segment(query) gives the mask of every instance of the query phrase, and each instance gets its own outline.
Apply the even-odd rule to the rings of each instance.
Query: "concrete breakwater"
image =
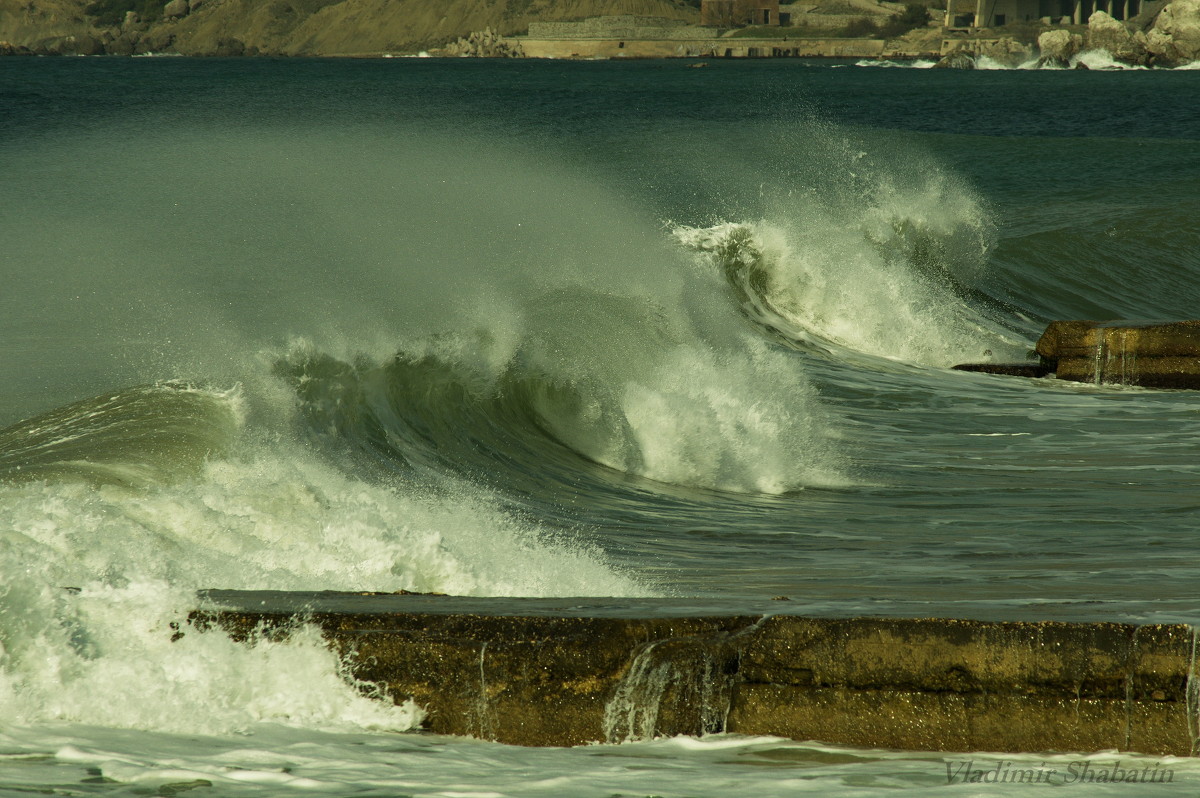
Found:
[[[857,746],[939,751],[1124,751],[1158,755],[1195,755],[1198,736],[1196,638],[1192,626],[887,618],[824,618],[787,614],[787,601],[738,606],[732,613],[671,599],[488,599],[421,595],[210,591],[181,634],[220,630],[248,643],[260,636],[285,636],[302,623],[315,624],[343,659],[352,678],[374,685],[384,700],[414,700],[426,709],[428,730],[529,746],[616,742],[653,736],[723,732],[778,736]]]
[[[748,37],[729,36],[736,31],[685,24],[682,20],[651,19],[628,16],[612,16],[573,22],[532,22],[526,35],[510,37],[503,41],[510,50],[531,58],[752,58],[775,57],[848,57],[863,58],[937,56],[938,45],[931,37],[919,45],[912,42],[888,42],[878,38],[860,38],[807,34],[803,31],[777,27],[772,29],[775,35]],[[489,55],[487,49],[476,50],[451,46],[446,53],[453,55]]]
[[[1159,388],[1200,389],[1200,321],[1193,320],[1168,322],[1114,321],[1051,321],[1033,349],[1038,361],[1019,364],[963,364],[954,367],[959,370],[1032,377],[1054,375],[1059,379],[1100,384],[1115,384]]]
[[[537,39],[530,37],[521,37],[508,40],[514,48],[519,46],[524,57],[539,58],[746,58],[791,57],[904,58],[938,55],[936,53],[888,48],[883,40],[846,38],[802,39],[781,37],[773,39],[699,39],[623,40]]]

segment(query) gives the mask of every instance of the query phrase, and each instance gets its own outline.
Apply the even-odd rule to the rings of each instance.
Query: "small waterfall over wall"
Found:
[[[1200,388],[1200,320],[1170,322],[1136,321],[1057,321],[1050,323],[1037,343],[1036,352],[1041,358],[1044,373],[1052,372],[1060,379],[1097,384],[1131,385],[1162,388]]]
[[[627,673],[618,683],[604,710],[604,740],[611,743],[653,738],[666,734],[707,734],[725,732],[731,703],[733,683],[738,671],[740,654],[726,635],[723,639],[673,639],[653,641],[640,646],[635,652]]]

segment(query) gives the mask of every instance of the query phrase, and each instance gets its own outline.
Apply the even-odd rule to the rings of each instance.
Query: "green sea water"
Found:
[[[849,750],[775,740],[714,737],[539,752],[407,734],[420,712],[362,700],[315,638],[250,650],[210,634],[169,641],[199,589],[433,591],[476,596],[665,596],[721,605],[788,595],[794,612],[1177,623],[1196,621],[1199,402],[1193,393],[956,373],[954,363],[1024,359],[1050,319],[1190,319],[1200,304],[1200,71],[923,70],[825,61],[604,62],[68,58],[0,61],[0,338],[0,571],[0,792],[50,788],[61,794],[163,794],[172,783],[194,795],[413,794],[865,795],[893,789],[977,794],[948,780],[941,756]]]

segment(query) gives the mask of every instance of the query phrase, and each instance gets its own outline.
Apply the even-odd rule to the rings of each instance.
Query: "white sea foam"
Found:
[[[759,336],[749,332],[727,297],[729,289],[715,273],[699,274],[652,299],[631,295],[560,295],[541,303],[543,309],[527,315],[529,335],[521,350],[522,368],[539,374],[551,385],[570,387],[566,401],[561,390],[547,391],[533,399],[540,419],[553,436],[590,459],[621,471],[672,484],[731,491],[778,494],[811,486],[845,485],[850,481],[844,460],[835,450],[837,423],[810,386],[801,361],[791,353],[769,347]]]
[[[1127,64],[1117,61],[1109,51],[1102,49],[1085,50],[1072,58],[1070,64],[1071,68],[1081,64],[1092,70],[1144,70],[1148,67]]]
[[[315,460],[306,450],[275,441],[272,446],[248,446],[238,455],[208,463],[198,478],[135,490],[80,481],[38,481],[0,486],[0,503],[6,522],[0,533],[0,712],[8,723],[69,722],[131,728],[223,734],[267,722],[326,728],[411,728],[420,710],[367,699],[348,683],[337,660],[314,632],[301,631],[287,641],[240,645],[218,632],[201,634],[185,626],[198,588],[395,590],[400,588],[479,595],[644,594],[647,590],[617,574],[594,553],[549,541],[537,528],[517,522],[465,487],[457,496],[431,497],[355,480]]]
[[[1078,54],[1071,59],[1067,67],[1048,65],[1039,66],[1039,59],[1035,58],[1015,64],[1003,62],[984,54],[974,59],[974,69],[992,71],[1045,69],[1050,70],[1075,68],[1079,63],[1090,69],[1111,71],[1130,70],[1145,70],[1151,67],[1123,63],[1114,59],[1111,53],[1102,49],[1092,49]],[[917,59],[909,61],[897,61],[885,59],[862,59],[854,64],[861,67],[884,68],[925,69],[937,66],[937,61]],[[1200,69],[1200,62],[1193,62],[1173,68],[1177,70]]]
[[[955,285],[969,285],[977,278],[990,246],[990,226],[986,212],[972,195],[935,171],[924,184],[903,186],[883,175],[871,186],[864,202],[838,207],[797,198],[769,220],[704,228],[678,228],[674,233],[684,246],[702,253],[702,259],[720,270],[724,258],[739,257],[759,282],[750,301],[761,302],[797,335],[815,334],[821,339],[865,354],[937,367],[996,356],[1018,359],[1024,345],[984,318],[955,292]]]
[[[477,595],[626,595],[640,590],[585,551],[573,551],[545,539],[538,528],[524,525],[495,508],[485,495],[463,486],[456,496],[441,498],[359,481],[317,461],[300,449],[277,444],[272,449],[208,463],[201,478],[158,489],[132,493],[121,488],[39,482],[0,489],[9,524],[0,540],[14,554],[4,563],[21,561],[40,550],[44,568],[55,568],[59,585],[158,579],[195,589],[209,586],[284,589],[418,590]]]
[[[860,67],[887,68],[899,68],[926,69],[936,66],[937,61],[925,59],[917,59],[898,61],[887,59],[861,59],[854,64]]]
[[[189,789],[226,796],[339,795],[489,796],[523,798],[570,795],[597,798],[619,795],[697,796],[703,798],[751,795],[780,798],[808,795],[855,798],[887,794],[978,796],[1011,789],[1025,798],[1052,798],[1071,786],[1098,796],[1175,796],[1200,775],[1195,759],[1118,754],[937,754],[849,748],[763,737],[720,735],[701,738],[677,737],[622,744],[540,749],[433,736],[340,733],[262,726],[246,737],[126,733],[75,726],[17,735],[0,734],[0,745],[7,754],[0,769],[0,790],[26,782],[65,785],[91,778],[113,779],[111,787],[178,795]],[[1146,777],[1136,784],[1094,780],[1100,769],[1108,776],[1116,768]],[[1043,775],[1041,783],[1016,782],[1021,770]],[[970,771],[978,780],[963,778]]]
[[[396,706],[360,695],[342,676],[340,664],[315,631],[302,629],[284,642],[261,641],[253,646],[234,642],[222,633],[199,634],[182,623],[195,601],[194,594],[159,582],[133,582],[119,587],[96,583],[73,595],[63,595],[57,587],[21,583],[10,578],[4,592],[0,626],[4,647],[0,685],[0,711],[9,725],[61,722],[184,733],[225,734],[246,730],[264,722],[335,729],[409,729],[419,722],[422,712],[412,704]],[[172,643],[176,629],[188,630]]]
[[[827,434],[834,421],[821,406],[796,363],[758,341],[748,341],[745,351],[732,358],[692,347],[667,353],[654,380],[627,383],[621,405],[640,458],[641,473],[653,479],[676,484],[710,487],[733,491],[777,494],[807,486],[842,486],[850,484],[845,465]]]

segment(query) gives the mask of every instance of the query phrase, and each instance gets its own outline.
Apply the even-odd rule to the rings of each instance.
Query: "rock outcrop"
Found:
[[[1038,67],[1057,67],[1064,68],[1068,67],[1071,59],[1083,49],[1083,36],[1065,29],[1055,29],[1041,34],[1038,38],[1037,44],[1041,54],[1038,63]]]
[[[935,66],[945,68],[976,69],[978,58],[987,58],[1008,67],[1015,67],[1034,58],[1031,47],[1008,36],[1003,36],[996,39],[965,39],[957,42],[954,50],[946,54]]]
[[[1174,0],[1161,11],[1151,29],[1145,34],[1145,47],[1156,63],[1167,65],[1180,65],[1200,60],[1200,0]]]
[[[1100,50],[1109,53],[1114,61],[1132,66],[1175,67],[1200,60],[1200,0],[1174,0],[1163,7],[1147,28],[1150,13],[1130,21],[1120,21],[1103,11],[1096,11],[1089,19],[1086,37],[1061,28],[1044,32],[1038,37],[1039,67],[1067,67],[1081,51]]]
[[[1124,23],[1117,20],[1104,11],[1096,11],[1089,19],[1086,40],[1086,49],[1107,51],[1116,62],[1132,65],[1145,65],[1147,61],[1146,37],[1139,32],[1134,32]]]
[[[189,13],[189,5],[187,0],[170,0],[164,7],[162,13],[164,18],[169,19],[184,17]]]
[[[939,60],[934,66],[934,68],[940,68],[970,70],[975,69],[976,65],[974,57],[968,53],[960,50],[948,54]]]
[[[448,56],[471,57],[523,57],[524,54],[519,44],[512,44],[490,28],[486,28],[483,32],[473,32],[469,36],[462,38],[444,48],[443,54]]]
[[[86,0],[0,0],[0,53],[19,54],[25,52],[41,54],[48,54],[47,45],[70,36],[93,36],[99,33],[84,11]]]
[[[1008,67],[1015,67],[1032,59],[1034,55],[1031,47],[1009,36],[1003,36],[993,41],[982,40],[976,52],[978,56],[989,58]]]

